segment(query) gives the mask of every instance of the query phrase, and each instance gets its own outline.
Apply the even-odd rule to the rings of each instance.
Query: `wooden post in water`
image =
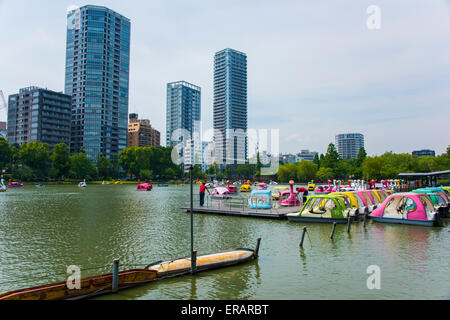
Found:
[[[196,265],[193,264],[196,264],[196,252],[194,252],[194,233],[193,228],[194,230],[193,213],[193,166],[191,165],[189,169],[190,183],[190,204],[191,224],[191,265],[192,273],[195,273]]]
[[[351,229],[351,217],[349,214],[347,220],[347,232],[349,233]]]
[[[334,222],[333,225],[332,231],[330,237],[332,240],[334,237],[334,235],[337,224],[338,223]]]
[[[367,219],[367,213],[364,213],[363,224],[364,229],[366,227]]]
[[[195,274],[196,273],[197,265],[197,252],[195,249],[193,252],[192,250],[191,265],[191,274]]]
[[[119,261],[120,261],[119,259],[115,259],[113,265],[113,277],[112,288],[112,292],[116,292],[118,291],[119,281]]]
[[[261,240],[261,238],[258,238],[257,241],[257,243],[255,251],[255,258],[256,260],[259,256],[259,252]]]
[[[307,229],[305,226],[303,229],[300,245],[300,247],[303,247],[303,245],[305,237],[307,230]]]

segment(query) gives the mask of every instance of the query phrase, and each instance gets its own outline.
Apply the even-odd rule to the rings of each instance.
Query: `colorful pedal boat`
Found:
[[[442,220],[440,215],[435,208],[430,197],[423,193],[397,193],[390,196],[375,210],[370,214],[370,218],[375,221],[378,222],[415,225],[426,226],[442,226]]]
[[[344,201],[339,196],[325,195],[317,195],[309,197],[299,213],[295,213],[287,214],[288,220],[292,222],[302,222],[325,223],[335,223],[344,224],[348,222],[348,218],[352,219],[350,210],[346,208]]]
[[[271,209],[272,207],[272,195],[270,190],[253,190],[248,200],[249,208],[252,209]]]

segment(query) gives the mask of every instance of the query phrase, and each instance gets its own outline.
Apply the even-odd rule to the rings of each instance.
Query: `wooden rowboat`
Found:
[[[86,278],[80,280],[81,288],[72,290],[68,289],[67,282],[61,282],[8,292],[0,295],[0,300],[75,300],[89,298],[100,295],[112,293],[113,273],[108,274]],[[160,279],[190,274],[192,272],[191,261],[191,257],[184,257],[168,260],[163,260],[150,264],[144,269],[137,269],[119,272],[118,275],[118,286],[117,291],[147,283]],[[243,263],[258,258],[259,244],[261,239],[258,239],[257,249],[236,249],[215,253],[204,254],[196,257],[196,272],[215,269]]]
[[[197,256],[196,263],[196,270],[199,272],[243,263],[257,258],[256,250],[240,248],[216,253],[210,253]],[[158,271],[158,278],[170,277],[183,275],[191,273],[191,256],[167,260],[159,261],[149,265],[145,269]]]
[[[3,300],[74,300],[86,298],[112,292],[113,273],[85,278],[80,280],[81,287],[79,290],[75,289],[71,290],[67,288],[67,282],[61,282],[8,292],[0,295],[0,301]],[[119,290],[153,281],[157,278],[157,271],[142,269],[136,269],[120,272],[119,273]]]

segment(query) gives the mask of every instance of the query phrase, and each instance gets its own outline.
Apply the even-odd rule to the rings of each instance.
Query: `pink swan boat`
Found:
[[[290,190],[288,191],[284,191],[280,193],[279,201],[279,205],[282,206],[300,206],[301,202],[298,197],[298,192],[294,190],[294,181],[291,180],[289,183],[290,185]]]
[[[138,182],[137,190],[140,191],[151,191],[153,187],[152,184],[152,180],[149,181],[149,183],[141,183],[140,179]]]

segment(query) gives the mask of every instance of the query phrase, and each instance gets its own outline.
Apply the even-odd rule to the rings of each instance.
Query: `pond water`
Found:
[[[333,240],[330,240],[331,224],[305,224],[261,219],[212,215],[194,215],[195,248],[202,254],[240,247],[254,248],[258,237],[262,238],[259,260],[245,264],[183,277],[163,280],[103,297],[97,299],[229,300],[366,299],[450,299],[450,229],[447,222],[444,228],[433,228],[383,224],[371,222],[364,228],[362,223],[354,224],[349,234],[345,225],[338,226]],[[41,189],[30,186],[0,194],[0,292],[65,280],[67,267],[73,265],[81,267],[83,277],[111,272],[113,259],[120,258],[122,269],[130,269],[162,259],[188,256],[190,249],[190,215],[179,208],[189,204],[189,187],[155,187],[152,192],[137,192],[134,185],[91,185],[82,190],[74,186],[47,186]],[[381,290],[370,290],[367,285],[368,267],[373,265],[380,267]],[[298,247],[303,226],[309,231],[303,248]],[[194,185],[196,194],[199,187]]]

